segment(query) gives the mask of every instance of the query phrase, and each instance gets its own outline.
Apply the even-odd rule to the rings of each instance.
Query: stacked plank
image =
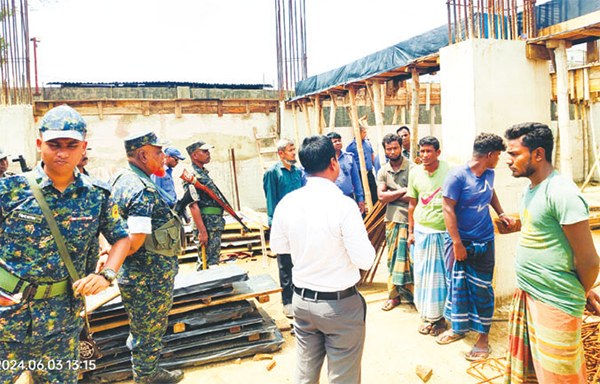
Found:
[[[385,213],[385,207],[387,206],[379,201],[377,201],[372,210],[367,215],[364,220],[368,235],[370,241],[376,251],[376,258],[371,268],[366,273],[362,273],[361,280],[359,281],[359,285],[369,284],[372,283],[382,256],[386,247]]]
[[[248,277],[247,273],[237,266],[224,266],[203,271],[178,275],[175,282],[174,303],[168,318],[168,327],[163,343],[161,366],[167,369],[173,369],[199,365],[253,355],[257,353],[271,353],[280,349],[283,343],[283,338],[273,320],[268,314],[246,299],[255,298],[262,303],[268,301],[269,295],[281,290],[269,275],[261,275]],[[103,357],[96,361],[96,369],[85,373],[84,377],[95,382],[114,382],[128,379],[132,376],[131,369],[130,352],[126,345],[129,329],[128,320],[119,296],[88,314],[92,332],[102,351]],[[110,290],[119,290],[116,286]]]
[[[224,216],[226,222],[221,239],[221,260],[225,261],[257,256],[269,252],[268,236],[264,234],[267,229],[259,220],[253,220],[243,213],[237,213],[243,218],[245,223],[251,231],[247,232],[243,230],[242,226],[229,215]],[[186,244],[184,252],[179,258],[182,262],[197,260],[200,251],[195,240],[194,232],[191,224],[185,226]],[[261,214],[255,212],[256,216]]]

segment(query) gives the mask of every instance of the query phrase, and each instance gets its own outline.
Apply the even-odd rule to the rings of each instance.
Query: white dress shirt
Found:
[[[368,238],[365,226],[357,205],[351,198],[344,196],[341,190],[330,180],[320,177],[310,177],[305,186],[288,194],[280,201],[275,210],[271,228],[270,247],[277,254],[291,254],[293,265],[292,277],[294,286],[322,292],[335,292],[354,286],[360,279],[359,269],[368,270],[375,259],[375,251]]]

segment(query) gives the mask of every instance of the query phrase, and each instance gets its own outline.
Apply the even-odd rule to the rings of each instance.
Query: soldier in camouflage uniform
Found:
[[[78,274],[84,277],[73,283],[63,262],[49,227],[25,177],[21,175],[0,179],[0,290],[6,295],[0,301],[0,383],[14,383],[24,370],[31,371],[35,383],[77,383],[79,368],[94,368],[86,362],[79,362],[79,337],[82,327],[82,296],[98,293],[108,287],[110,278],[103,274],[93,274],[98,255],[86,260],[98,242],[98,237],[101,232],[113,245],[105,265],[105,272],[118,270],[130,246],[127,229],[110,194],[109,186],[81,174],[75,169],[86,146],[86,125],[81,116],[69,106],[60,106],[49,111],[42,119],[37,147],[43,161],[32,171],[54,216]]]
[[[178,270],[177,246],[181,247],[181,222],[178,228],[168,226],[179,220],[171,211],[149,176],[153,173],[161,178],[164,174],[164,154],[162,150],[163,144],[152,131],[126,137],[125,146],[130,168],[117,173],[112,179],[113,192],[121,213],[128,223],[132,245],[131,253],[125,261],[118,277],[123,303],[130,322],[130,333],[127,344],[132,356],[134,379],[136,383],[176,383],[183,380],[183,372],[179,370],[169,372],[159,367],[159,360],[162,348],[162,339],[167,328],[169,312],[172,306],[174,278]],[[179,245],[174,243],[179,236]]]
[[[0,178],[6,177],[8,176],[12,176],[13,174],[7,171],[9,164],[8,159],[8,155],[1,147],[0,150]]]
[[[218,265],[220,260],[221,236],[225,226],[225,221],[223,217],[223,210],[219,204],[205,192],[201,190],[196,190],[197,194],[196,203],[190,204],[190,211],[194,222],[198,231],[198,239],[201,245],[206,245],[206,257],[208,265]],[[212,145],[201,142],[196,142],[186,147],[193,164],[194,175],[197,181],[209,188],[212,192],[224,202],[227,201],[209,175],[209,171],[204,166],[210,162],[211,158],[210,149],[214,148]],[[198,270],[202,269],[202,261],[200,257],[195,268]],[[184,188],[194,187],[184,182]]]

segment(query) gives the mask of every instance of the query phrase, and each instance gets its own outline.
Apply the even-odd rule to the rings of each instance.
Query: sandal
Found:
[[[381,309],[384,311],[389,311],[397,306],[401,304],[401,299],[398,297],[395,298],[386,300],[382,306]]]
[[[433,323],[433,326],[430,331],[429,334],[435,337],[436,337],[441,334],[447,330],[447,324],[444,318],[439,320]]]
[[[434,325],[433,323],[428,322],[424,322],[419,326],[418,331],[421,334],[426,335],[430,334],[431,331]]]
[[[492,349],[490,345],[488,345],[488,346],[484,348],[480,348],[475,346],[466,354],[465,353],[465,358],[466,360],[474,362],[488,359],[489,355],[492,353]],[[474,355],[478,355],[479,356],[474,356]]]
[[[436,343],[440,345],[446,345],[452,343],[461,339],[465,337],[467,333],[455,333],[451,330],[449,330],[442,333],[435,338]]]

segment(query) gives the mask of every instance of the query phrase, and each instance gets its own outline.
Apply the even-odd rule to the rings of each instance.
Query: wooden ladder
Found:
[[[276,147],[276,143],[279,138],[272,125],[270,131],[265,134],[259,134],[257,128],[253,126],[253,130],[260,162],[263,172],[274,164],[279,161],[278,152]]]

